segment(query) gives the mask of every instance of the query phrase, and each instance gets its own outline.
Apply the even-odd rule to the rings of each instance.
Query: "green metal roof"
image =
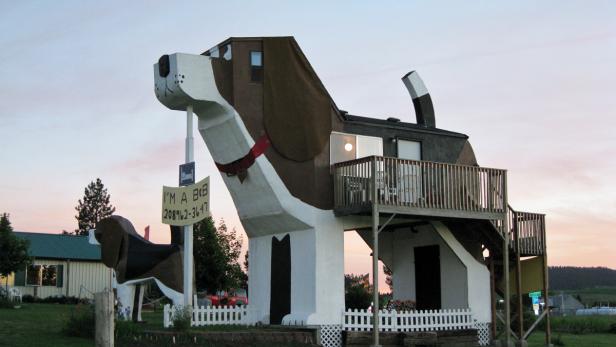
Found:
[[[100,261],[101,257],[100,246],[89,244],[87,236],[76,236],[56,234],[52,234],[29,232],[17,232],[16,230],[15,234],[18,238],[29,240],[29,255],[38,258],[68,259],[73,260],[95,260]]]

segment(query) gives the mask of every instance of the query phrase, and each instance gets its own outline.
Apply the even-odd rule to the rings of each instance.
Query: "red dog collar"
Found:
[[[270,146],[270,141],[268,136],[265,134],[258,139],[254,145],[245,156],[232,162],[225,164],[215,163],[219,171],[225,173],[229,176],[237,175],[245,172],[249,167],[253,165],[257,157],[264,153],[266,149]]]

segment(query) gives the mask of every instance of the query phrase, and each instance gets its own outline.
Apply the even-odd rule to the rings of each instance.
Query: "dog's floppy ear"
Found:
[[[293,38],[263,38],[264,81],[263,90],[264,127],[274,149],[284,157],[291,160],[299,162],[310,160],[322,151],[328,141],[332,128],[331,112],[332,108],[332,102],[321,82]]]
[[[115,268],[120,261],[125,247],[126,235],[121,224],[119,219],[114,216],[109,217],[99,221],[96,226],[96,232],[99,236],[98,240],[101,245],[101,252],[102,262],[108,267]]]

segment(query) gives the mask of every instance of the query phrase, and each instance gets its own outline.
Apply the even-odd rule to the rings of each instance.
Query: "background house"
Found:
[[[92,293],[102,291],[105,287],[109,288],[111,281],[111,271],[102,263],[99,246],[89,244],[87,236],[77,236],[23,232],[15,232],[16,237],[30,241],[28,253],[33,257],[33,263],[22,271],[18,271],[9,277],[9,285],[19,289],[23,295],[32,295],[43,299],[49,296],[62,296],[91,297]]]
[[[564,294],[562,293],[557,295],[551,296],[549,298],[549,306],[553,307],[552,312],[553,315],[576,315],[576,311],[579,309],[583,309],[586,307],[571,294]]]

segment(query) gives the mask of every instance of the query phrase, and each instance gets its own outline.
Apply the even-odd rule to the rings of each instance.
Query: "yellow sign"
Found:
[[[210,216],[209,203],[209,176],[192,185],[181,187],[171,187],[163,186],[162,223],[177,226],[192,225],[209,216]]]
[[[542,256],[537,256],[527,259],[521,260],[521,269],[522,277],[521,285],[522,293],[540,292],[543,287],[543,262],[544,260]],[[510,289],[511,293],[517,292],[516,279],[517,275],[517,271],[514,269],[510,271]],[[500,290],[504,290],[504,278],[499,285]]]

